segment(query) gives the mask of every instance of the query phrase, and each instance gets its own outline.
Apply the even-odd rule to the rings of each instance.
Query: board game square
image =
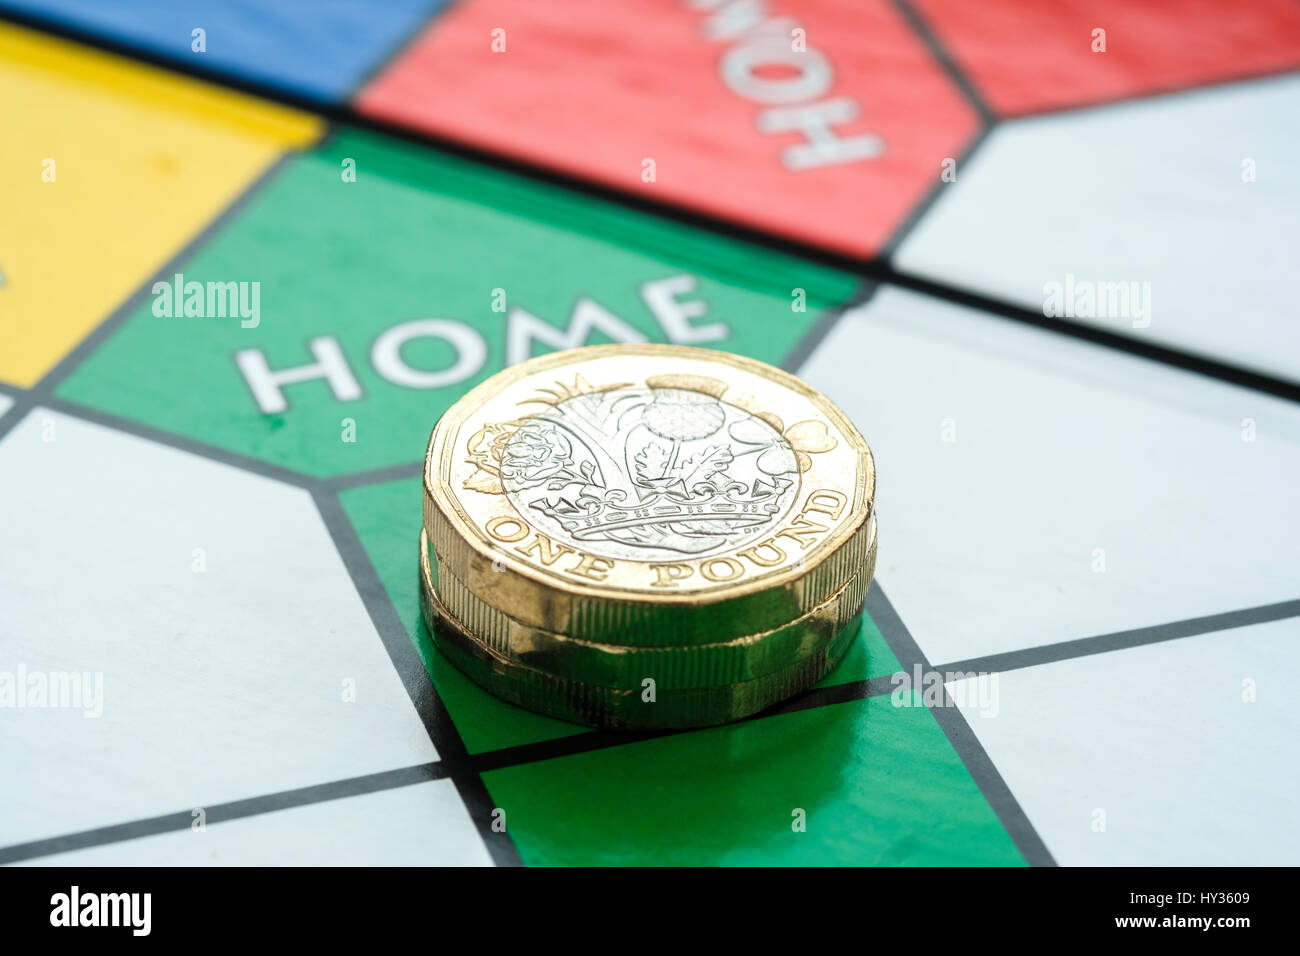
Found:
[[[627,192],[640,200],[668,203],[854,256],[875,254],[977,132],[978,116],[895,6],[884,0],[774,0],[769,3],[704,4],[673,0],[558,0],[541,5],[527,0],[471,0],[451,6],[357,96],[355,105],[365,115],[446,136]]]
[[[885,695],[485,772],[484,779],[526,864],[541,865],[1021,865],[1024,860],[929,711],[923,707],[898,707]]]
[[[202,0],[112,0],[0,0],[0,7],[55,26],[79,31],[188,68],[218,73],[246,84],[262,85],[311,100],[339,102],[398,49],[408,34],[443,6],[448,0],[386,0],[382,3],[357,3],[350,0],[277,0],[273,3],[233,0],[215,3]]]
[[[1044,3],[1033,0],[985,0],[977,5],[962,0],[910,0],[934,34],[996,113],[1013,115],[1149,94],[1300,67],[1300,8],[1289,0],[1255,0],[1226,9],[1214,0],[1096,0]]]

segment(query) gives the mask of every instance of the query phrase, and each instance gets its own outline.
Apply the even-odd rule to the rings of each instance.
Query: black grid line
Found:
[[[934,183],[926,195],[919,200],[910,210],[900,226],[895,230],[882,247],[878,258],[881,264],[879,268],[882,273],[895,274],[891,262],[904,241],[930,212],[947,189],[951,188],[956,182],[945,182],[937,174]],[[954,158],[956,170],[964,169],[966,165],[992,134],[996,126],[990,125],[981,129]],[[949,287],[935,283],[947,291]]]
[[[341,558],[402,681],[441,758],[458,768],[450,775],[493,860],[499,865],[518,865],[522,862],[508,833],[493,828],[493,803],[479,773],[466,765],[467,750],[460,735],[426,671],[413,642],[336,494],[318,489],[313,497]],[[416,543],[413,538],[411,550],[415,555]]]
[[[1007,320],[1155,362],[1203,377],[1300,403],[1300,383],[1218,360],[1208,356],[1073,321],[1046,316],[1041,312],[967,290],[954,288],[921,276],[896,271],[890,267],[884,282],[979,312],[983,315]]]
[[[198,440],[182,433],[168,430],[91,406],[54,397],[50,397],[38,403],[40,407],[136,437],[282,483],[303,488],[315,487],[319,480],[305,473]]]
[[[926,18],[909,0],[890,0],[892,5],[926,49],[931,57],[976,113],[985,128],[992,126],[998,120],[975,84],[959,66],[955,57],[947,50]]]
[[[822,342],[838,324],[846,313],[866,305],[874,296],[879,288],[879,284],[873,281],[863,282],[842,304],[825,311],[787,354],[780,364],[780,368],[793,374],[804,364]]]
[[[928,708],[1004,828],[1028,863],[1037,866],[1055,866],[1054,859],[960,711],[954,704],[945,686],[942,706]],[[918,666],[925,672],[931,671],[930,664],[880,587],[873,586],[867,594],[867,610],[906,674]]]
[[[1300,616],[1300,599],[1296,599],[1150,626],[984,656],[955,662],[937,667],[942,672],[970,672],[983,673],[1002,672],[1053,663],[1212,633],[1218,633],[1258,624],[1278,621]]]
[[[389,466],[322,479],[320,485],[338,491],[418,477],[423,474],[424,462],[420,460],[397,465]]]
[[[999,117],[999,124],[1053,117],[1068,113],[1082,113],[1150,102],[1170,100],[1228,88],[1246,86],[1300,76],[1300,64],[1293,65],[1258,71],[1247,70],[1203,80],[1187,82],[1177,86],[1162,86],[1146,91],[1088,100],[1084,102],[1043,107],[1027,111],[1009,112]]]
[[[340,98],[344,102],[351,102],[380,75],[415,45],[433,23],[444,17],[459,0],[445,0],[430,11],[429,15],[423,18],[415,18],[405,33],[392,43],[384,54],[375,58],[370,67],[360,72],[345,95]]]
[[[447,778],[447,766],[440,762],[432,762],[197,808],[203,810],[205,826],[341,799],[349,798]],[[43,857],[191,829],[195,821],[194,810],[189,809],[0,848],[0,866]]]

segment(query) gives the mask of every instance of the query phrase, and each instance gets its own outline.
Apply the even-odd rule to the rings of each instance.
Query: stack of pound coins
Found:
[[[601,727],[639,729],[680,728],[724,723],[763,710],[815,684],[842,660],[858,636],[862,607],[876,565],[875,468],[868,445],[844,414],[818,392],[784,371],[725,352],[676,346],[637,344],[587,347],[544,355],[508,368],[475,387],[444,414],[434,429],[427,449],[419,562],[423,614],[437,648],[478,685],[509,702],[556,718]]]

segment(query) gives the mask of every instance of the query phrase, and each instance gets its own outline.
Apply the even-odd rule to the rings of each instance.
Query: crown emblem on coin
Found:
[[[531,506],[554,518],[577,540],[608,539],[636,546],[668,548],[686,553],[702,552],[727,543],[734,532],[766,527],[780,514],[780,495],[792,483],[778,478],[779,484],[756,481],[751,489],[741,482],[730,483],[725,487],[697,485],[692,489],[654,491],[637,503],[627,503],[621,490],[611,491],[605,500],[585,496],[576,503],[540,501]]]

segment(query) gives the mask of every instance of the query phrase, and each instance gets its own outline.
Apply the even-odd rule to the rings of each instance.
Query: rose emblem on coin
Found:
[[[501,477],[520,487],[530,487],[571,472],[572,460],[572,447],[558,426],[542,421],[529,421],[522,425],[502,450]]]

